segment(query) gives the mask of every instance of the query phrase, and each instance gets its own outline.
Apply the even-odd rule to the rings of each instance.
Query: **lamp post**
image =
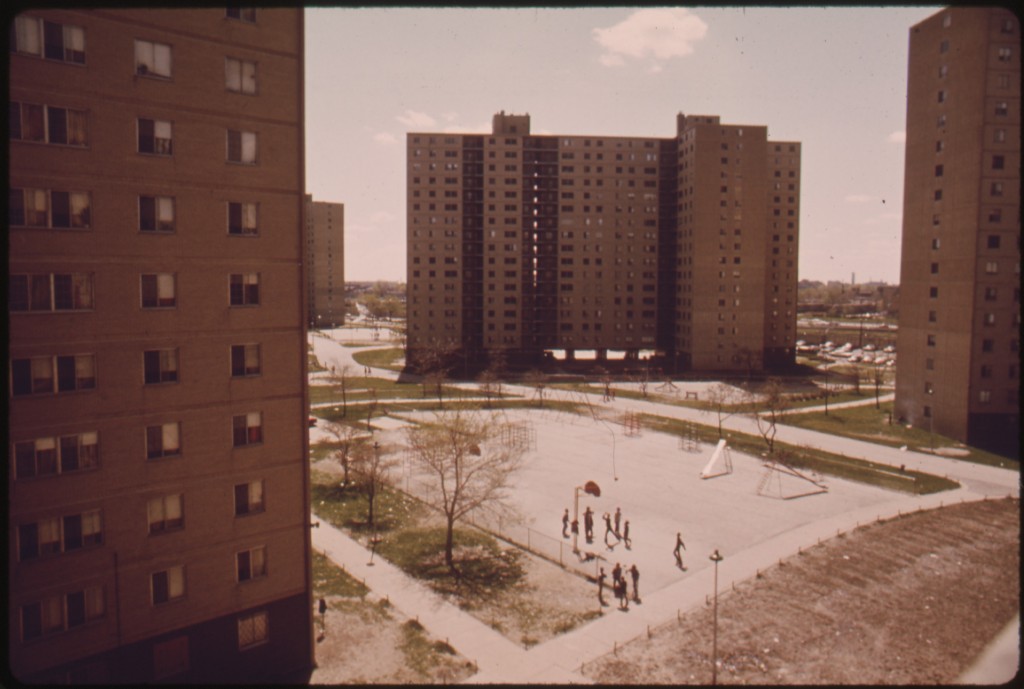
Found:
[[[577,527],[573,531],[573,553],[578,555],[579,551],[578,547],[579,521],[578,505],[579,491],[581,490],[596,497],[600,497],[601,492],[599,487],[594,481],[588,481],[582,486],[578,486],[574,488],[574,523]]]
[[[715,685],[717,681],[717,595],[718,589],[717,584],[718,576],[717,578],[718,563],[724,559],[716,549],[709,557],[714,563],[714,593],[713,616],[713,641],[712,664],[712,685]]]

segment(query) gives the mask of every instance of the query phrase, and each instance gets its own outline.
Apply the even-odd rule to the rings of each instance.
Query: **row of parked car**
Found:
[[[894,346],[888,345],[879,351],[874,344],[868,344],[856,349],[853,344],[848,342],[841,346],[837,346],[834,342],[828,341],[819,345],[809,344],[803,340],[799,340],[796,344],[797,352],[834,360],[843,359],[853,363],[862,363],[876,365],[894,366],[896,361],[896,351]]]

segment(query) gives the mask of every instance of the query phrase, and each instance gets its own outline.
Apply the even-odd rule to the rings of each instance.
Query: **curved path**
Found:
[[[581,667],[677,616],[704,605],[712,587],[713,567],[695,563],[691,574],[644,595],[643,604],[631,606],[627,615],[608,607],[602,617],[527,650],[447,602],[388,563],[378,559],[371,567],[367,550],[346,535],[322,521],[319,528],[313,530],[313,545],[411,618],[416,617],[433,636],[445,639],[479,669],[466,683],[590,683],[579,671]],[[892,499],[806,523],[727,556],[719,567],[719,591],[754,577],[757,573],[805,548],[866,523],[917,510],[934,508],[953,502],[1019,495],[1020,477],[1018,471],[978,465],[917,452],[907,451],[779,424],[777,441],[814,447],[851,456],[946,476],[962,484],[959,489],[926,496],[894,494]],[[718,421],[711,412],[641,400],[623,399],[591,404],[618,412],[635,411],[712,425]],[[328,337],[310,334],[317,357],[327,365],[353,364],[351,348],[343,347]],[[736,416],[722,422],[725,429],[757,435],[756,423],[752,418]],[[546,398],[580,401],[580,393],[549,389]],[[505,386],[507,392],[518,392],[528,399],[534,394],[531,387]],[[396,372],[374,368],[373,374],[397,378]]]

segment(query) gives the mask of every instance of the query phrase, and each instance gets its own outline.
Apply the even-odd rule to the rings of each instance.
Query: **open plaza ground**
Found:
[[[712,590],[714,567],[709,557],[716,550],[725,558],[717,567],[722,589],[754,579],[783,560],[861,526],[916,511],[990,497],[1019,497],[1019,473],[1012,469],[984,466],[780,425],[778,440],[801,446],[812,446],[885,464],[897,473],[900,466],[948,477],[961,487],[924,496],[802,471],[803,477],[769,468],[760,456],[733,450],[710,467],[714,478],[702,478],[715,447],[707,443],[689,444],[684,434],[658,432],[634,421],[642,413],[715,426],[713,413],[638,399],[604,400],[593,394],[577,414],[552,406],[553,401],[583,402],[583,393],[548,389],[544,407],[536,399],[534,408],[472,412],[495,415],[494,423],[509,423],[525,449],[523,468],[516,473],[509,495],[517,517],[492,518],[483,513],[473,518],[494,533],[579,573],[593,576],[599,566],[609,573],[616,562],[640,569],[643,605],[633,607],[628,615],[606,615],[528,650],[492,636],[474,620],[438,621],[435,631],[420,612],[420,621],[476,664],[470,682],[546,682],[585,681],[580,668],[669,619],[704,607]],[[350,356],[358,348],[341,346],[338,342],[381,344],[366,333],[335,331],[332,337],[311,335],[314,354],[325,367],[355,365]],[[375,437],[383,446],[401,448],[406,424],[436,419],[435,411],[401,411],[374,420]],[[562,532],[561,516],[567,507],[572,515],[577,492],[580,516],[588,505],[595,512],[594,542],[588,545],[580,532],[578,555]],[[613,537],[605,545],[602,515],[618,508],[630,525],[631,548]],[[400,449],[396,485],[414,495],[428,488]],[[723,423],[726,432],[758,433],[751,417],[736,415]],[[683,571],[676,566],[672,551],[678,531],[686,544]],[[505,386],[505,391],[531,401],[535,391],[527,387]],[[590,480],[600,486],[600,498],[576,490]],[[393,601],[415,585],[390,582]],[[377,576],[353,558],[343,558],[352,571]],[[409,595],[404,613],[411,616],[421,595]],[[689,384],[700,397],[714,381]],[[322,429],[313,428],[310,443],[323,439]],[[397,378],[395,373],[374,368],[373,375]],[[419,386],[410,386],[410,398],[419,396]],[[314,531],[314,544],[324,534]]]

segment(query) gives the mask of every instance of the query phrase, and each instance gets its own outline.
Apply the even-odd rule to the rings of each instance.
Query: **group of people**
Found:
[[[619,609],[628,610],[630,597],[625,573],[629,573],[632,582],[632,600],[637,603],[641,603],[638,589],[639,571],[635,564],[624,572],[620,563],[616,563],[612,571],[612,591],[619,604]],[[601,606],[607,606],[603,594],[607,576],[602,566],[599,571],[597,579],[598,585],[598,596]]]
[[[607,512],[602,515],[606,528],[604,536],[605,544],[610,551],[620,543],[624,543],[627,550],[631,549],[630,522],[622,519],[621,509],[617,507],[613,515]],[[569,538],[570,534],[579,535],[579,524],[577,520],[570,518],[568,507],[562,515],[562,533],[564,538]],[[584,533],[587,544],[592,544],[594,539],[594,513],[588,505],[583,514],[584,522]],[[611,536],[616,539],[614,544],[609,542]]]

